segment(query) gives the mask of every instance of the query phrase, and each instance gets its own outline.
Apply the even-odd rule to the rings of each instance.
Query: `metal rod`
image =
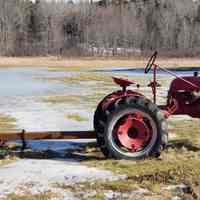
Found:
[[[156,79],[157,79],[156,75],[157,71],[157,67],[155,64],[153,72],[153,96],[154,104],[156,104],[156,99],[157,87],[157,83]]]
[[[31,140],[50,139],[96,139],[96,135],[94,131],[58,131],[40,132],[28,132],[22,131],[24,132],[16,132],[4,133],[0,133],[0,141],[7,141],[18,140],[22,140],[22,138],[25,140]]]
[[[161,67],[158,65],[154,65],[155,68],[155,66],[164,71],[176,77],[177,78],[181,79],[182,80],[192,86],[198,88],[196,89],[200,90],[200,86],[199,88],[196,84],[191,83],[190,81],[186,80],[185,79],[170,71],[166,69]]]
[[[22,148],[20,149],[23,151],[26,149],[27,145],[25,138],[25,131],[23,128],[21,135]]]

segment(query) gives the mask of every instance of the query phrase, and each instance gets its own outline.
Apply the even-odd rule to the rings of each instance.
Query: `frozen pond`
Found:
[[[81,88],[77,85],[72,84],[68,85],[58,81],[48,81],[45,79],[52,78],[60,78],[70,76],[72,75],[72,72],[54,72],[50,71],[46,68],[35,68],[10,68],[0,69],[0,114],[5,114],[15,118],[17,121],[17,129],[36,130],[64,130],[75,129],[80,129],[91,128],[86,122],[80,124],[73,120],[67,120],[65,116],[66,113],[71,111],[80,113],[87,116],[88,114],[84,109],[80,109],[75,105],[73,107],[66,104],[58,105],[50,105],[46,103],[41,100],[43,96],[54,95],[72,94],[81,92]]]
[[[17,120],[17,128],[31,131],[58,130],[62,131],[67,130],[86,130],[94,128],[92,124],[93,118],[94,108],[103,96],[117,88],[108,77],[116,76],[129,78],[138,82],[142,85],[140,92],[144,93],[147,95],[151,93],[151,89],[146,87],[147,81],[151,81],[152,74],[144,75],[143,69],[126,69],[120,68],[116,69],[84,71],[69,71],[65,70],[57,71],[50,70],[47,68],[0,68],[0,114],[5,114],[11,116]],[[173,78],[165,73],[160,72],[158,78],[163,86],[160,90],[159,96],[161,101],[165,101],[165,97],[171,80]],[[50,103],[43,101],[43,97],[64,97],[68,100],[55,103]],[[195,69],[188,69],[184,70],[175,70],[180,75],[192,75],[194,70]],[[71,98],[71,102],[68,97],[81,97],[81,98],[75,101]],[[80,77],[85,78],[89,80],[82,81]],[[66,79],[69,81],[59,81],[59,79]],[[71,77],[76,77],[76,80],[71,80]],[[71,113],[73,117],[66,117]],[[93,107],[87,105],[91,103]],[[88,99],[87,96],[93,97]]]

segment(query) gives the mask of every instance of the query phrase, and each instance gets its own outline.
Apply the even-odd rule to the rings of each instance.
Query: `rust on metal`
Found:
[[[34,132],[25,132],[24,130],[20,132],[18,132],[0,133],[0,141],[4,141],[21,140],[34,140],[51,139],[96,139],[96,135],[94,131],[60,131]]]

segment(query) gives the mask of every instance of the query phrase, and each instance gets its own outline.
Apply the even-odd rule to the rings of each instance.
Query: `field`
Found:
[[[88,57],[82,58],[70,58],[66,59],[61,57],[21,57],[23,58],[15,57],[1,57],[0,60],[0,67],[24,67],[22,66],[29,67],[37,67],[35,66],[42,67],[68,67],[72,69],[81,68],[81,69],[85,68],[102,67],[130,67],[145,66],[146,63],[148,58],[138,57],[132,58],[134,57],[128,58],[103,58],[105,57],[99,58]],[[159,58],[157,59],[158,63],[162,66],[169,67],[199,67],[200,65],[200,59],[198,58]]]
[[[48,184],[39,181],[33,178],[33,182],[27,182],[15,190],[14,186],[8,184],[10,193],[6,194],[5,190],[1,192],[1,187],[6,188],[0,178],[0,200],[34,200],[38,199],[42,200],[53,199],[63,200],[68,199],[86,199],[84,200],[117,199],[132,200],[139,199],[143,200],[150,199],[154,200],[161,199],[167,200],[176,199],[200,199],[200,126],[199,120],[190,118],[185,116],[173,117],[169,119],[169,132],[170,139],[168,147],[158,159],[150,159],[138,161],[130,161],[106,159],[101,154],[94,141],[89,141],[89,145],[75,144],[68,143],[64,148],[64,161],[60,162],[55,159],[60,157],[54,151],[58,145],[62,146],[64,144],[54,142],[45,144],[41,142],[39,152],[33,150],[25,155],[25,159],[17,158],[12,153],[0,161],[0,177],[5,171],[9,174],[9,169],[15,169],[14,174],[19,170],[19,174],[23,175],[30,173],[29,176],[43,177],[41,166],[45,165],[50,167],[57,166],[57,171],[53,171],[56,175],[61,174],[54,181],[48,176],[51,186],[39,192],[28,189],[30,185],[34,188],[39,184]],[[112,82],[111,75],[116,75],[132,79],[138,82],[142,85],[140,91],[150,97],[151,91],[146,86],[146,80],[149,81],[151,76],[136,75],[130,72],[120,72],[111,71],[116,68],[131,68],[129,67],[139,68],[145,66],[146,60],[141,58],[119,59],[94,59],[90,58],[78,59],[73,58],[69,59],[50,57],[48,58],[0,58],[0,67],[5,70],[7,68],[19,68],[24,67],[36,70],[40,68],[45,69],[49,76],[43,76],[43,72],[35,77],[34,81],[42,81],[42,83],[61,84],[67,87],[69,94],[62,91],[57,92],[43,93],[38,96],[23,96],[23,104],[17,104],[12,108],[18,113],[15,118],[15,111],[8,113],[1,111],[0,122],[0,127],[1,131],[19,129],[21,124],[36,128],[40,128],[40,121],[49,122],[49,126],[53,128],[51,119],[44,119],[44,115],[50,118],[49,113],[55,115],[58,125],[62,126],[62,122],[59,117],[65,118],[67,124],[64,128],[71,125],[72,128],[92,128],[91,123],[96,104],[108,93],[118,88]],[[200,59],[185,58],[185,59],[176,58],[168,59],[161,58],[157,63],[167,67],[200,67]],[[158,94],[159,98],[159,102],[165,102],[168,87],[172,78],[166,75],[157,77],[162,84]],[[37,168],[34,170],[25,172],[19,167],[24,165],[29,166],[33,165]],[[80,176],[94,171],[94,177],[87,179],[81,179]],[[81,172],[70,175],[69,171],[74,168]],[[47,110],[57,110],[62,114],[61,116]],[[64,175],[61,171],[66,171],[68,179],[62,180]],[[50,158],[53,160],[36,160],[39,158]],[[34,120],[33,115],[37,115],[37,124]],[[107,70],[106,73],[97,71],[102,69]],[[57,76],[57,73],[65,73],[61,76]],[[5,180],[10,180],[9,176],[5,176]],[[25,120],[29,121],[29,123],[21,123]],[[35,159],[30,159],[30,153]],[[36,144],[30,144],[35,148]],[[8,148],[14,148],[10,144]],[[16,175],[12,175],[15,177],[22,179]],[[31,113],[31,118],[27,113]],[[27,107],[30,103],[31,108]],[[103,178],[99,178],[101,174]],[[70,177],[74,175],[74,179]],[[13,191],[9,188],[13,187]]]

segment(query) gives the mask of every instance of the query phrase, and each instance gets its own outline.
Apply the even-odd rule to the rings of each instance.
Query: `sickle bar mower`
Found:
[[[33,132],[27,133],[23,131],[20,133],[8,133],[0,134],[0,141],[5,141],[21,139],[24,144],[26,139],[91,139],[96,138],[97,143],[105,157],[110,158],[135,160],[144,158],[150,156],[157,157],[166,146],[168,141],[167,119],[172,115],[188,115],[195,118],[200,118],[200,79],[197,72],[193,76],[181,77],[166,69],[161,67],[155,63],[157,55],[156,51],[151,57],[148,62],[145,69],[145,73],[148,73],[153,67],[153,79],[147,86],[152,89],[153,101],[146,97],[142,94],[132,90],[128,90],[127,87],[134,84],[139,88],[140,86],[134,82],[126,79],[113,77],[114,82],[122,88],[106,96],[98,105],[94,115],[94,131],[62,132]],[[176,78],[170,84],[166,105],[157,105],[157,89],[161,86],[157,81],[157,69],[167,72]]]
[[[50,132],[27,132],[24,130],[23,130],[20,132],[6,133],[0,134],[0,138],[2,141],[19,140],[32,140],[51,139],[95,139],[95,135],[94,131],[67,131],[59,132],[54,131]]]

